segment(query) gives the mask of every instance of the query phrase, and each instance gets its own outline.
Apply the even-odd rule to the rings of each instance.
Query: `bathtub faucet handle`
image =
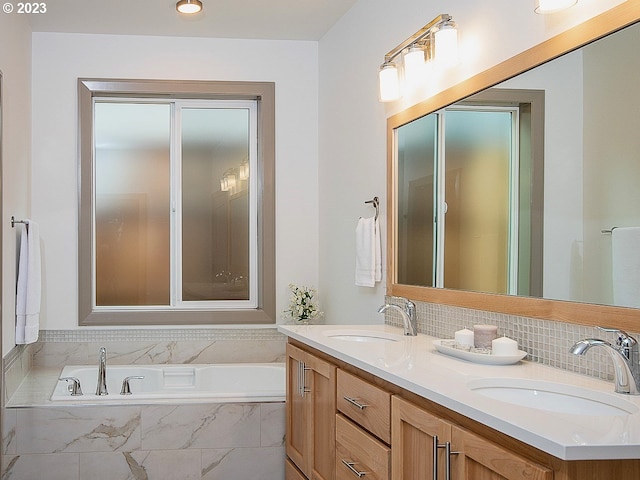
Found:
[[[79,396],[83,395],[80,382],[78,378],[74,377],[61,377],[58,381],[67,381],[67,383],[72,382],[71,384],[67,386],[67,390],[70,392],[71,396]]]
[[[144,379],[144,376],[127,376],[129,377],[125,377],[122,383],[122,389],[121,387],[120,395],[131,395],[132,393],[131,391],[129,381],[135,379]]]

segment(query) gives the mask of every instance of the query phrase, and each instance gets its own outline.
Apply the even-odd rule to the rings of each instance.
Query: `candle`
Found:
[[[518,344],[515,340],[505,337],[494,339],[492,342],[492,355],[517,355],[518,351]]]
[[[474,325],[474,346],[477,348],[491,348],[491,341],[497,338],[497,326],[489,325]]]
[[[464,329],[456,331],[454,335],[456,343],[462,345],[474,346],[474,332],[470,330],[465,327]]]

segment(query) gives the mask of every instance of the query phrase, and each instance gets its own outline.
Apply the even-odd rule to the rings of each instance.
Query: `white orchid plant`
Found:
[[[322,312],[319,309],[317,298],[317,291],[315,288],[303,286],[297,286],[293,284],[288,284],[291,291],[290,301],[288,309],[283,311],[284,315],[293,319],[301,323],[305,323],[318,318],[322,316]]]

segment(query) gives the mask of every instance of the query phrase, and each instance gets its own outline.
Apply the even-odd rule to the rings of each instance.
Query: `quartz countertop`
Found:
[[[278,330],[289,337],[459,413],[563,460],[634,459],[640,458],[640,397],[614,393],[613,383],[524,360],[511,365],[486,365],[448,356],[437,351],[433,344],[437,338],[421,334],[414,337],[405,337],[395,342],[363,342],[341,339],[326,335],[359,330],[402,336],[402,329],[386,325],[279,325]],[[584,389],[615,401],[622,399],[638,407],[636,413],[597,416],[563,412],[556,412],[518,405],[490,398],[467,387],[470,381],[479,379],[517,379],[525,384],[539,381],[560,384],[565,390]]]

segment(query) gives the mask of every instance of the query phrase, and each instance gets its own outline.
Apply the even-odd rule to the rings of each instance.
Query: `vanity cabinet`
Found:
[[[554,480],[553,471],[499,446],[490,441],[450,423],[395,395],[392,401],[392,480],[421,480],[425,479],[456,480]]]
[[[285,447],[288,458],[307,478],[315,480],[334,480],[335,476],[336,366],[294,346],[287,343],[286,352],[287,381],[286,396],[287,406]],[[292,465],[287,465],[287,480],[302,478]]]
[[[564,461],[413,393],[340,360],[290,339],[287,345],[287,373],[286,480],[354,480],[365,471],[363,478],[378,480],[523,480],[602,480],[607,479],[636,480],[640,479],[640,459]]]

